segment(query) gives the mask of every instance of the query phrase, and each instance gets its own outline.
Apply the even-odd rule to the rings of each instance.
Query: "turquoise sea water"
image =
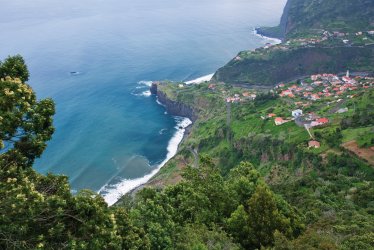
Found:
[[[35,167],[40,173],[50,172],[69,175],[73,189],[89,188],[97,191],[107,184],[117,184],[125,179],[136,179],[148,174],[164,160],[168,153],[168,145],[177,131],[177,119],[167,114],[162,106],[156,104],[155,98],[146,94],[148,81],[165,79],[176,80],[189,80],[212,73],[236,55],[238,51],[260,47],[268,41],[253,34],[253,27],[274,25],[278,23],[286,0],[148,0],[82,0],[78,1],[36,0],[30,1],[14,0],[10,1],[0,0],[0,58],[19,53],[25,57],[31,73],[30,83],[40,98],[51,97],[55,100],[57,109],[54,122],[56,131],[41,159],[37,160]],[[80,73],[71,75],[72,71]]]

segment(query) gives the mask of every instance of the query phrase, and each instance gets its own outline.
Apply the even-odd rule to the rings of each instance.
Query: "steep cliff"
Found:
[[[354,1],[350,0],[330,0],[326,1],[320,0],[288,0],[286,5],[279,25],[275,27],[262,27],[257,29],[258,33],[267,36],[285,39],[293,37],[299,37],[325,30],[344,32],[350,32],[365,31],[374,29],[374,1],[370,0],[358,0]]]
[[[288,0],[284,8],[282,16],[279,25],[274,27],[264,27],[256,28],[257,33],[264,36],[269,37],[278,38],[283,40],[284,38],[285,40],[285,36],[287,28],[288,19],[290,7],[292,3],[292,0]]]
[[[176,100],[172,100],[166,93],[162,91],[162,89],[158,87],[158,83],[153,83],[151,86],[150,90],[152,94],[157,96],[159,102],[165,106],[166,110],[170,115],[186,117],[190,119],[193,123],[194,122],[196,121],[198,117],[196,113],[193,108],[186,104],[182,102]]]

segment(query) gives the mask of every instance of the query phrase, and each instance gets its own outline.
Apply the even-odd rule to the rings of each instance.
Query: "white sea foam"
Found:
[[[184,83],[189,84],[198,84],[206,81],[210,81],[212,78],[214,74],[215,73],[204,76],[198,78],[193,80],[187,81]]]
[[[148,91],[145,91],[140,94],[141,96],[145,96],[146,97],[151,96],[151,94],[150,90],[146,90]]]
[[[257,36],[267,40],[272,44],[279,44],[283,42],[280,39],[276,38],[269,37],[259,34],[258,33],[256,29],[254,29],[253,33]]]
[[[165,107],[165,105],[161,103],[158,99],[157,97],[156,102],[156,103],[160,105]],[[164,114],[167,114],[167,112],[165,110],[166,113]]]
[[[133,91],[130,93],[135,96],[140,96],[147,97],[151,96],[151,94],[150,90],[147,90],[140,92],[137,90]]]
[[[130,93],[135,96],[140,96],[147,97],[151,96],[151,91],[150,93],[149,86],[150,88],[153,82],[154,81],[139,81],[138,84],[139,86],[135,87],[135,90]],[[143,90],[146,89],[148,90]]]
[[[144,85],[150,87],[151,87],[151,86],[153,82],[154,81],[148,81],[142,80],[144,81],[139,81],[138,84],[140,85]]]
[[[164,134],[167,130],[168,129],[164,128],[160,130],[159,133],[160,135]]]
[[[152,171],[152,172],[140,178],[134,179],[132,180],[124,179],[118,183],[113,185],[106,185],[102,187],[99,191],[103,196],[108,205],[112,205],[123,195],[135,188],[149,181],[166,163],[168,161],[177,153],[178,147],[183,138],[186,128],[192,123],[190,119],[182,117],[176,117],[177,124],[175,128],[177,129],[174,135],[171,139],[168,144],[167,151],[167,155],[165,159],[158,165]]]

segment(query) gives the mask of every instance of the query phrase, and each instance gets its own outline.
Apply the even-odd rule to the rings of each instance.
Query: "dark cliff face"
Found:
[[[189,118],[193,123],[197,120],[198,116],[197,116],[195,111],[189,106],[183,103],[176,101],[170,100],[164,92],[163,92],[158,89],[158,85],[155,83],[151,86],[150,90],[153,95],[157,95],[158,101],[165,106],[167,112],[171,115],[176,116],[180,116]]]
[[[318,0],[288,0],[285,6],[279,25],[275,27],[263,27],[256,29],[259,34],[266,36],[279,38],[283,40],[291,38],[303,37],[306,34],[313,34],[324,30],[346,32],[368,31],[374,29],[374,4],[373,0],[330,0],[326,1]]]
[[[292,0],[288,0],[284,8],[282,16],[279,25],[275,27],[264,27],[256,28],[256,30],[258,34],[263,36],[277,38],[282,40],[286,39],[285,38],[286,33],[289,31],[290,22],[289,17],[289,11],[292,4]]]

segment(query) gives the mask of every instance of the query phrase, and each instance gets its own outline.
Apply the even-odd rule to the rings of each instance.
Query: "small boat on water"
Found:
[[[70,74],[73,75],[79,75],[81,73],[77,71],[71,71]]]

